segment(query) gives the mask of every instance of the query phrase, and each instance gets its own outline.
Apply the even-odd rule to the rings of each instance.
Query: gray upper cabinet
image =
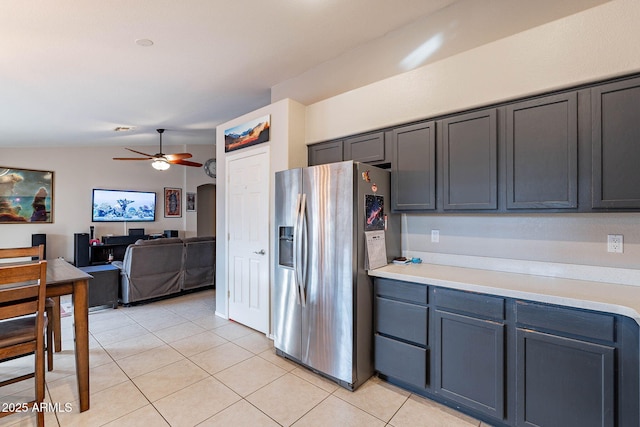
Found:
[[[391,175],[392,193],[392,211],[409,211],[432,210],[436,209],[435,182],[435,170],[436,166],[435,149],[435,122],[431,121],[394,129],[392,133],[392,171]]]
[[[629,80],[599,86],[592,89],[592,208],[640,208],[640,138],[640,77]]]
[[[365,163],[370,163],[374,164],[387,162],[385,155],[385,143],[384,132],[377,132],[377,133],[344,139],[343,154],[343,160],[352,160]]]
[[[343,140],[338,140],[336,141],[331,141],[312,145],[308,147],[308,165],[312,166],[342,161],[343,159]]]
[[[484,111],[458,116],[444,120],[439,123],[441,127],[443,166],[443,210],[493,209],[497,209],[497,126],[496,109]]]
[[[578,169],[577,164],[578,157],[577,130],[578,126],[577,109],[577,92],[571,92],[513,104],[506,107],[506,190],[506,209],[569,209],[578,207],[577,188]]]

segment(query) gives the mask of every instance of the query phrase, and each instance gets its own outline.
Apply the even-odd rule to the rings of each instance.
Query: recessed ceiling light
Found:
[[[138,45],[144,47],[149,47],[153,45],[154,43],[152,40],[148,39],[136,39],[135,42]]]
[[[132,126],[119,126],[113,129],[116,132],[123,132],[134,131],[136,128]]]

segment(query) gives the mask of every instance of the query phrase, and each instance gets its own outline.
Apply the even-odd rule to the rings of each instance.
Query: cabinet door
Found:
[[[615,416],[614,395],[614,348],[607,346],[521,329],[517,329],[517,394],[516,398],[517,426],[605,427],[614,425]]]
[[[592,207],[597,208],[640,208],[640,134],[640,77],[636,79],[603,85],[592,89],[592,190]]]
[[[392,189],[392,209],[396,211],[409,211],[432,210],[436,208],[435,185],[435,122],[426,122],[418,124],[394,129],[392,133],[392,149],[393,153],[391,179]]]
[[[469,114],[448,119],[442,121],[443,186],[444,210],[455,209],[497,209],[497,126],[496,109],[486,111]]]
[[[577,92],[572,92],[519,103],[507,106],[506,164],[507,178],[507,209],[576,208],[578,203],[577,196]]]
[[[308,148],[308,162],[309,166],[338,162],[343,160],[343,140],[332,141],[311,145]]]
[[[352,160],[365,163],[385,163],[385,143],[384,132],[377,132],[377,133],[351,138],[344,139],[343,154],[343,160]]]
[[[502,323],[479,319],[436,310],[434,320],[436,328],[436,343],[433,347],[435,352],[435,391],[444,397],[501,420],[504,418],[505,393],[504,388],[505,379],[504,340],[505,327]]]

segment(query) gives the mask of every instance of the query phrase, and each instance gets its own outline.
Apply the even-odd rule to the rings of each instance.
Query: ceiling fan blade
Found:
[[[164,156],[170,161],[174,160],[178,160],[192,157],[192,154],[188,153],[176,153],[172,154],[168,154]]]
[[[124,148],[132,152],[149,157],[149,158],[153,158],[154,156],[150,154],[145,153],[128,148]]]
[[[152,157],[144,157],[140,158],[113,158],[113,160],[149,160],[154,158]]]
[[[200,163],[184,160],[178,159],[176,160],[169,160],[168,162],[171,164],[178,164],[186,166],[200,167],[203,165]]]

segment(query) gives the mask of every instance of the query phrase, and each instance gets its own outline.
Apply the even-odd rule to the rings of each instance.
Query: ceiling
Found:
[[[215,144],[215,126],[287,96],[305,105],[522,30],[604,2],[604,0],[542,0],[534,2],[527,0],[247,0],[55,0],[1,0],[0,5],[0,147],[156,145],[158,140],[155,128],[166,128],[165,144]],[[440,33],[439,48],[409,66],[400,60]],[[134,131],[114,132],[117,126],[132,126]],[[152,46],[140,46],[140,39],[153,41]]]

